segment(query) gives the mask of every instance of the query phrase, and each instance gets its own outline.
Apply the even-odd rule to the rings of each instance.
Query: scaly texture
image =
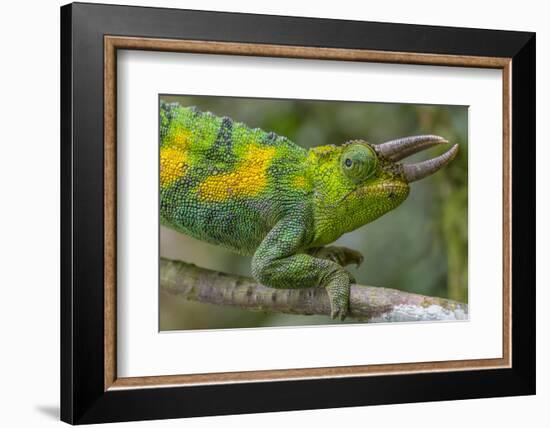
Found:
[[[331,304],[332,316],[344,318],[349,307],[349,292],[353,277],[342,267],[350,263],[359,263],[363,257],[355,251],[336,247],[324,247],[342,235],[372,221],[398,206],[408,196],[409,188],[405,180],[402,167],[377,154],[375,147],[361,140],[352,141],[340,146],[320,146],[308,151],[284,137],[258,129],[252,129],[241,123],[192,108],[161,102],[160,116],[160,187],[161,196],[160,217],[163,225],[194,237],[252,257],[252,274],[257,281],[272,288],[326,287]]]

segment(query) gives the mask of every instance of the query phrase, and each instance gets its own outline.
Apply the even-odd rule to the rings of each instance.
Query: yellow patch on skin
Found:
[[[169,186],[177,180],[185,175],[188,168],[188,158],[187,153],[189,142],[190,130],[179,127],[172,130],[166,140],[166,144],[160,149],[160,184],[162,187]]]
[[[187,153],[177,148],[171,147],[167,147],[165,148],[161,148],[160,155],[160,183],[161,187],[169,186],[177,180],[185,175],[188,167],[187,160]]]
[[[303,190],[307,190],[309,186],[307,181],[305,177],[301,175],[297,175],[299,176],[295,176],[292,180],[292,184],[294,188]]]
[[[199,197],[203,200],[215,202],[224,202],[231,198],[250,197],[256,196],[264,190],[267,185],[267,170],[276,152],[275,147],[270,147],[252,146],[246,153],[244,158],[234,171],[223,174],[210,176],[205,181],[200,184],[198,191]]]
[[[187,150],[189,143],[189,137],[191,133],[190,131],[184,128],[178,128],[174,129],[167,139],[167,146],[174,147],[180,149],[183,153]]]

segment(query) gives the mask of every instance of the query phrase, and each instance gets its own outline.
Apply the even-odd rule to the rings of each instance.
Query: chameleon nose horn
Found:
[[[435,146],[443,144],[448,144],[448,141],[442,137],[434,135],[422,135],[402,138],[390,141],[374,146],[376,152],[382,157],[390,161],[395,162],[411,155]],[[458,144],[454,144],[448,151],[437,157],[416,163],[402,165],[404,177],[408,183],[419,180],[436,172],[452,161],[458,152]]]

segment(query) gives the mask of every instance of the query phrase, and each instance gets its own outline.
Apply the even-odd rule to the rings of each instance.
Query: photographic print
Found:
[[[468,226],[467,217],[468,195],[468,111],[466,106],[427,105],[197,96],[163,95],[159,96],[160,267],[160,331],[338,324],[344,323],[466,320],[468,316]]]

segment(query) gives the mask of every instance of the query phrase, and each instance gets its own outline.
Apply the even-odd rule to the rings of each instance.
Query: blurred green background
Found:
[[[467,266],[468,196],[467,179],[468,139],[468,111],[466,106],[447,106],[325,101],[283,100],[196,96],[161,96],[166,102],[177,102],[184,106],[193,106],[220,116],[228,116],[237,121],[285,136],[303,147],[342,143],[352,139],[363,139],[373,143],[378,143],[404,136],[424,134],[437,134],[460,146],[459,155],[451,164],[432,176],[412,184],[409,197],[401,206],[372,223],[341,237],[335,244],[357,249],[363,253],[365,260],[360,268],[348,267],[360,284],[383,286],[426,295],[444,297],[466,302],[468,297]],[[342,323],[324,316],[266,314],[233,308],[186,301],[160,292],[160,330],[173,330],[308,325]],[[161,227],[160,236],[160,256],[191,262],[199,266],[226,272],[250,276],[250,259]],[[448,148],[435,148],[408,158],[407,163],[432,157]],[[347,324],[357,320],[348,319]]]

